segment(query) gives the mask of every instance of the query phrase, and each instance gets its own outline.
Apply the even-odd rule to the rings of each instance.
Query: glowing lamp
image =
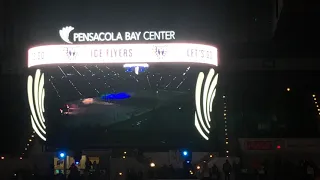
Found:
[[[151,162],[153,163],[150,163],[150,167],[155,167],[155,163]]]
[[[188,152],[187,151],[183,151],[183,156],[188,156]]]
[[[65,153],[61,152],[59,155],[60,158],[64,158],[65,157]]]

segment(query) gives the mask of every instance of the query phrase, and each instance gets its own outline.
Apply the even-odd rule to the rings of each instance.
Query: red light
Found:
[[[281,149],[281,146],[279,145],[276,146],[277,149]]]

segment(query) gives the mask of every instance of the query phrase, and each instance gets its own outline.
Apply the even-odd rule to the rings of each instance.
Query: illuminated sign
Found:
[[[72,36],[71,33],[75,28],[71,26],[67,26],[59,30],[59,34],[62,40],[66,42],[67,43],[71,44],[74,42],[99,42],[120,41],[135,41],[144,40],[148,41],[163,40],[167,41],[170,40],[175,40],[175,32],[173,31],[150,31],[126,32],[120,33],[122,32],[86,32],[88,33],[80,32],[74,32]]]
[[[75,45],[50,45],[34,47],[28,50],[28,67],[40,65],[57,64],[89,63],[172,63],[176,62],[193,63],[202,63],[216,66],[218,65],[217,48],[207,45],[183,43],[169,43],[167,44],[97,44]]]
[[[44,105],[45,92],[44,85],[44,73],[43,73],[39,70],[37,70],[34,79],[33,77],[29,75],[28,80],[27,86],[28,100],[31,113],[30,117],[31,119],[31,124],[33,129],[39,136],[42,140],[46,141],[46,136],[45,138],[46,133],[46,129],[44,113],[45,110]]]

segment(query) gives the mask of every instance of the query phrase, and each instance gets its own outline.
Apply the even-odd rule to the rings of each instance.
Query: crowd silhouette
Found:
[[[98,163],[94,162],[88,162],[85,169],[80,169],[73,163],[67,171],[67,175],[61,170],[54,175],[50,173],[44,175],[38,172],[33,172],[22,170],[15,172],[11,179],[18,180],[138,180],[161,179],[191,179],[214,180],[281,180],[285,179],[298,180],[318,180],[320,175],[319,169],[314,162],[303,160],[296,164],[287,160],[277,160],[272,163],[262,163],[259,165],[253,164],[249,167],[243,168],[240,162],[231,164],[227,159],[220,169],[216,164],[202,164],[202,166],[195,167],[191,164],[182,168],[174,168],[170,165],[165,165],[161,167],[152,167],[145,171],[132,169],[128,169],[124,172],[117,172],[116,174],[112,174],[106,169],[101,169]]]

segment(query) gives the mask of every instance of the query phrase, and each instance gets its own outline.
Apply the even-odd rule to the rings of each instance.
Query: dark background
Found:
[[[299,93],[295,92],[300,98],[307,101],[301,94],[319,91],[317,65],[317,60],[312,61],[313,65],[309,59],[319,57],[317,52],[319,37],[319,4],[315,1],[302,1],[248,0],[226,1],[218,0],[214,1],[204,0],[194,1],[190,0],[180,1],[176,0],[168,1],[119,1],[115,3],[111,1],[47,1],[33,0],[29,1],[13,0],[2,0],[0,6],[0,47],[2,107],[1,112],[1,136],[3,140],[0,150],[4,153],[20,153],[31,131],[26,103],[26,50],[32,46],[48,42],[61,42],[58,33],[59,28],[69,25],[102,29],[106,28],[117,31],[158,28],[173,29],[181,34],[179,38],[188,40],[205,42],[218,45],[220,52],[220,69],[222,74],[220,91],[227,93],[232,97],[244,97],[247,88],[256,93],[254,105],[259,105],[265,112],[273,106],[270,101],[268,87],[283,92],[289,86],[293,89],[299,89]],[[234,105],[232,105],[236,112],[244,112],[243,107],[251,107],[238,104],[251,103],[234,98]],[[289,119],[288,123],[301,121],[301,115],[284,118]],[[292,113],[293,109],[289,107],[280,112]],[[302,116],[312,122],[316,122],[315,118]],[[295,107],[302,104],[295,102],[289,103]],[[296,108],[295,113],[303,112]],[[256,132],[250,136],[258,136]],[[299,134],[305,134],[301,129]],[[270,106],[262,107],[265,103]],[[293,69],[291,64],[296,64]],[[297,130],[299,125],[294,126]],[[260,71],[258,76],[256,70]]]

